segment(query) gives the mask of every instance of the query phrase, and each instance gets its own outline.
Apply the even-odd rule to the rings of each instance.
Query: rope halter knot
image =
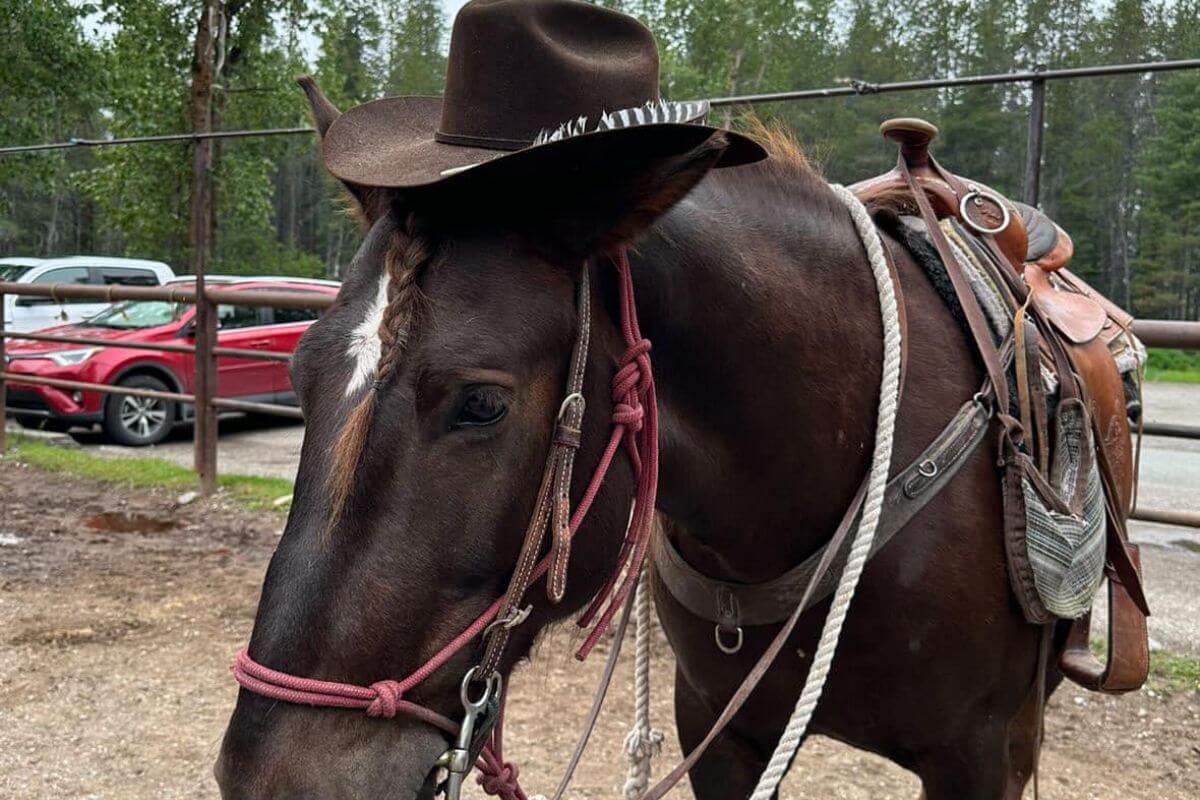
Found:
[[[612,381],[612,393],[614,404],[612,419],[614,424],[624,426],[631,434],[641,430],[645,414],[642,401],[650,386],[652,372],[649,356],[651,344],[648,339],[642,338],[629,346],[622,357],[619,368]]]
[[[376,696],[366,708],[366,713],[369,717],[390,719],[397,715],[399,707],[399,703],[403,696],[403,688],[399,682],[394,680],[381,680],[370,685],[370,689],[375,692]]]
[[[505,761],[494,766],[491,770],[481,770],[476,780],[486,794],[499,797],[503,800],[512,800],[521,796],[521,789],[518,781],[519,773],[518,767],[511,762]]]

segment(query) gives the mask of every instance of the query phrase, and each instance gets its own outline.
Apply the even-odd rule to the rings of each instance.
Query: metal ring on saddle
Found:
[[[959,205],[959,216],[968,227],[981,234],[992,235],[999,234],[1007,228],[1011,221],[1011,213],[1001,198],[992,193],[984,191],[974,185],[969,185],[969,190],[961,199]],[[998,226],[990,228],[975,221],[968,213],[968,203],[973,200],[978,206],[985,199],[992,202],[1001,210],[1001,220]]]
[[[737,653],[741,650],[744,643],[744,636],[743,629],[739,626],[735,628],[736,638],[732,645],[726,644],[723,638],[722,630],[722,626],[718,624],[714,628],[714,639],[717,646],[720,651],[728,655],[732,655]]]
[[[927,458],[920,463],[917,468],[918,473],[923,476],[929,478],[935,477],[939,471],[937,463],[931,459]]]

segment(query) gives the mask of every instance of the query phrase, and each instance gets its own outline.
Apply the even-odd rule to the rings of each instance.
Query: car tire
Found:
[[[128,446],[146,446],[162,442],[172,430],[176,417],[176,405],[174,401],[115,394],[111,394],[106,398],[102,426],[107,437],[114,442]],[[117,386],[166,392],[172,390],[161,379],[148,375],[136,375],[121,380]]]
[[[17,424],[24,428],[30,430],[38,430],[59,433],[67,431],[70,425],[62,420],[32,415],[18,415],[13,416]]]

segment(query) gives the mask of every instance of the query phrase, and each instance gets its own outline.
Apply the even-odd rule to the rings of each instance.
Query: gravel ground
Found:
[[[58,798],[216,798],[210,770],[235,693],[226,665],[249,632],[263,571],[283,521],[277,514],[248,512],[215,498],[177,508],[173,495],[152,491],[117,491],[103,483],[55,477],[0,460],[0,744],[0,797],[15,800]],[[1162,691],[1161,686],[1120,698],[1106,698],[1065,687],[1052,700],[1047,719],[1048,741],[1042,768],[1042,797],[1048,800],[1177,800],[1200,797],[1200,694]],[[514,680],[508,751],[521,763],[524,785],[543,792],[553,785],[580,723],[604,654],[576,666],[564,631],[550,635]],[[920,790],[914,777],[879,759],[818,737],[806,745],[783,789],[788,800],[915,798]],[[571,797],[617,797],[623,774],[621,745],[631,714],[625,664]],[[656,685],[654,719],[668,731],[668,745],[658,772],[679,755],[672,736],[670,682],[663,676]],[[1176,561],[1182,580],[1194,582],[1200,556],[1177,548],[1150,547],[1146,567],[1156,577],[1162,553],[1193,559]],[[655,676],[672,675],[670,657],[660,637],[655,657]],[[1151,601],[1164,617],[1169,613],[1157,580],[1150,584]],[[563,699],[549,716],[533,700],[549,696]],[[132,519],[142,531],[113,532],[113,520]]]

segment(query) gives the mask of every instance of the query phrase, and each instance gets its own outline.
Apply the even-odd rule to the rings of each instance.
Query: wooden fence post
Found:
[[[3,335],[5,331],[6,293],[0,292],[0,455],[5,454],[7,449],[7,433],[6,429],[7,419],[6,415],[7,401],[7,385],[1,373],[7,371],[6,348],[6,339]]]
[[[217,393],[216,357],[213,351],[217,336],[217,311],[215,303],[209,300],[204,290],[204,277],[201,273],[196,275],[195,358],[195,370],[194,393],[195,398],[194,449],[194,468],[199,478],[199,492],[204,495],[213,494],[217,485],[217,444],[218,426],[216,409],[211,400]]]

